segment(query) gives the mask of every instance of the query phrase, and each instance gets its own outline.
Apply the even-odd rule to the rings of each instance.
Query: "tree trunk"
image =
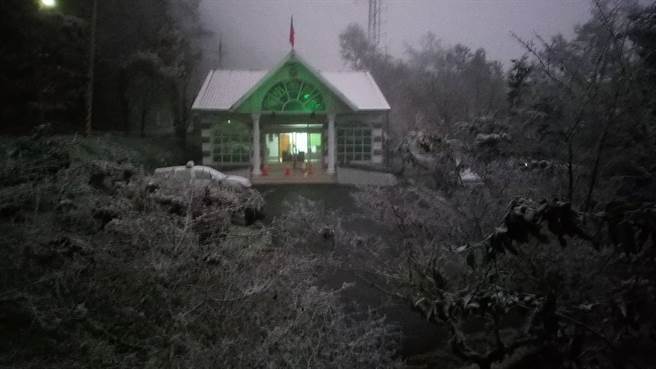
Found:
[[[593,192],[596,185],[599,169],[600,161],[606,139],[612,123],[617,117],[615,111],[620,93],[620,88],[617,88],[614,95],[613,102],[610,107],[607,115],[607,119],[602,132],[597,143],[595,151],[595,157],[589,185],[583,209],[584,211],[588,211],[591,205]]]
[[[119,72],[118,90],[119,96],[121,117],[123,121],[123,129],[126,134],[130,134],[130,123],[129,118],[130,107],[129,100],[127,96],[128,82],[126,72],[123,68]]]
[[[148,108],[147,108],[144,103],[144,107],[143,105],[141,111],[140,130],[140,137],[144,138],[146,137],[145,130],[146,124],[146,120],[148,113]]]
[[[87,77],[88,79],[86,102],[85,135],[88,136],[92,133],[93,101],[94,95],[94,76],[95,60],[96,38],[97,10],[97,0],[93,0],[92,7],[92,11],[90,23],[91,30],[90,31],[89,56]]]
[[[186,149],[186,138],[189,116],[189,109],[187,105],[187,82],[185,81],[179,89],[176,85],[174,89],[173,111],[174,115],[174,131],[179,145],[182,149]]]
[[[574,179],[573,178],[573,146],[572,139],[574,138],[570,138],[568,142],[568,201],[571,205],[573,202],[573,189],[574,185],[573,184]]]
[[[590,208],[592,200],[592,196],[596,183],[598,175],[599,168],[601,155],[603,151],[604,144],[607,137],[611,121],[609,120],[605,126],[603,131],[598,139],[595,151],[595,158],[592,170],[589,187],[588,188],[584,205],[583,210],[587,212]]]
[[[178,128],[178,140],[179,144],[182,149],[186,149],[186,139],[188,124],[188,109],[186,105],[186,92],[183,92],[182,98],[180,102],[180,107],[181,113],[180,120]]]

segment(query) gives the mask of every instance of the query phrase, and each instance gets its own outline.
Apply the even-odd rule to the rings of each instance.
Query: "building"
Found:
[[[254,181],[261,177],[282,173],[293,176],[295,171],[306,170],[305,174],[333,177],[340,164],[384,165],[385,159],[384,132],[387,128],[389,105],[370,73],[361,71],[337,72],[317,71],[292,49],[274,68],[266,71],[232,70],[214,70],[209,72],[196,98],[192,108],[196,120],[201,126],[203,164],[222,169],[249,167]]]

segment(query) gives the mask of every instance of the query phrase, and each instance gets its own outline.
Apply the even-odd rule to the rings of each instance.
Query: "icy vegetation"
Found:
[[[399,365],[393,357],[397,333],[377,314],[349,314],[339,297],[343,289],[319,289],[316,282],[320,261],[274,240],[275,230],[258,221],[263,200],[257,191],[218,186],[201,186],[185,181],[165,181],[150,177],[140,166],[139,157],[128,160],[130,149],[114,145],[109,156],[102,142],[71,137],[51,137],[38,135],[3,146],[4,159],[0,175],[0,234],[2,280],[0,288],[1,365],[16,368],[150,368],[173,367],[215,368],[292,368],[309,366],[315,368],[393,368]],[[79,154],[84,146],[94,146],[84,157]]]

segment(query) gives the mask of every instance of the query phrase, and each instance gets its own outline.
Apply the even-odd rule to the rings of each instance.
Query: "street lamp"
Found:
[[[90,135],[93,128],[93,88],[95,63],[96,49],[96,28],[98,21],[98,0],[94,0],[91,4],[91,16],[90,23],[91,31],[89,37],[89,65],[87,71],[87,89],[85,99],[86,115],[84,121],[84,135]],[[39,0],[39,2],[43,8],[52,9],[57,6],[57,0]]]
[[[93,126],[92,122],[93,114],[93,95],[95,64],[96,38],[98,0],[93,0],[92,4],[90,24],[90,30],[88,58],[87,83],[85,102],[86,113],[85,120],[85,127],[84,132],[87,136],[91,134]],[[51,9],[56,7],[56,0],[39,0],[41,7]]]
[[[56,0],[40,0],[41,7],[42,6],[46,8],[54,8],[56,5]]]

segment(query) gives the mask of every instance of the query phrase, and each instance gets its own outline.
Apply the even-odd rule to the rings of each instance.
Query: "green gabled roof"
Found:
[[[369,72],[363,71],[319,71],[314,68],[295,52],[291,51],[274,67],[269,70],[230,70],[218,69],[209,72],[196,98],[192,107],[194,111],[232,111],[253,112],[258,111],[262,108],[261,104],[267,91],[277,83],[294,80],[294,78],[282,78],[286,65],[293,63],[298,65],[299,70],[304,77],[299,80],[312,85],[321,91],[324,102],[329,101],[333,105],[325,107],[341,112],[352,111],[389,111],[390,107],[380,89]]]
[[[291,50],[280,62],[267,73],[252,87],[239,99],[230,107],[230,111],[235,111],[268,82],[273,78],[290,62],[294,62],[298,63],[311,73],[313,77],[317,79],[323,86],[331,92],[344,104],[354,111],[359,110],[356,104],[348,99],[342,92],[326,79],[308,63],[303,58],[299,56],[295,50]]]

